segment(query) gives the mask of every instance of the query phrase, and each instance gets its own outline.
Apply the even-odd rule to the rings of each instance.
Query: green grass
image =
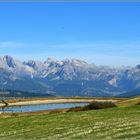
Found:
[[[135,138],[140,139],[140,106],[133,106],[129,107],[121,107],[105,109],[88,111],[78,112],[57,113],[53,114],[24,116],[20,116],[7,118],[0,118],[0,139],[3,138],[28,138],[30,139],[35,138],[39,139],[40,138],[70,138],[75,139],[88,138],[86,139],[94,138],[98,139],[105,138],[111,139],[115,138],[118,139],[131,138]]]

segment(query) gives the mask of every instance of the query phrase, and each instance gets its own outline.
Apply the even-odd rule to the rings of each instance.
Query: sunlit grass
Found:
[[[139,97],[124,99],[126,100],[121,100],[117,102],[116,103],[117,106],[121,106],[124,107],[128,106],[137,105],[140,101],[140,96],[137,96]]]
[[[81,138],[112,138],[119,138],[117,139],[124,138],[135,138],[139,139],[140,137],[140,106],[133,106],[129,107],[122,107],[106,109],[88,111],[76,112],[62,113],[46,114],[42,115],[20,116],[8,118],[1,118],[0,121],[0,138]]]

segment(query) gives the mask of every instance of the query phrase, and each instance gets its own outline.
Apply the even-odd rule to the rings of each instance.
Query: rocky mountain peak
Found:
[[[45,68],[44,62],[43,64],[41,61],[29,60],[28,62],[24,62],[25,65],[29,65],[27,66],[34,68],[32,69],[40,70]]]
[[[128,67],[114,68],[103,66],[98,66],[91,64],[89,64],[84,61],[77,59],[72,59],[58,60],[54,58],[49,58],[44,62],[39,61],[31,60],[24,62],[19,61],[8,55],[5,56],[0,58],[0,87],[3,83],[7,83],[5,86],[10,89],[13,88],[20,90],[22,87],[30,89],[32,91],[36,87],[41,91],[46,92],[50,87],[51,92],[55,92],[60,93],[63,92],[66,94],[72,90],[70,94],[75,95],[79,94],[82,95],[90,94],[91,95],[99,93],[101,94],[104,93],[110,94],[115,92],[120,93],[138,88],[140,88],[140,64],[135,67]],[[82,82],[86,82],[85,83],[81,85]],[[84,90],[82,89],[84,84]]]
[[[45,65],[50,66],[59,66],[63,65],[63,61],[60,61],[52,57],[48,57],[48,58],[44,63]]]
[[[139,64],[135,66],[137,67],[135,68],[140,69],[140,64]]]
[[[12,57],[8,55],[7,55],[3,57],[4,62],[9,66],[7,67],[10,67],[15,68],[16,66],[16,60]]]

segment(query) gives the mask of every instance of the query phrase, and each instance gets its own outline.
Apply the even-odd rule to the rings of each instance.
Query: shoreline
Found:
[[[23,101],[25,100],[16,101],[16,100],[13,102],[8,102],[7,100],[8,105],[7,107],[15,106],[19,106],[34,105],[45,104],[49,104],[64,103],[89,103],[93,101],[98,101],[103,102],[107,101],[112,102],[116,102],[119,100],[117,99],[97,99],[93,98],[95,99],[45,99],[41,100],[41,99],[36,100],[30,99],[32,100],[27,100]],[[4,107],[5,105],[6,104],[0,103],[0,107]]]

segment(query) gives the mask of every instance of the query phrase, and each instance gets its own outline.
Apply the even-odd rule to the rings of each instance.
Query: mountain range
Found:
[[[2,91],[11,90],[20,91],[29,93],[40,94],[46,94],[57,96],[81,96],[104,97],[123,97],[139,95],[140,87],[140,65],[133,67],[118,67],[118,68],[106,66],[98,66],[94,64],[90,64],[84,61],[76,59],[71,59],[59,60],[52,58],[48,58],[45,62],[31,60],[24,62],[22,62],[10,56],[6,55],[6,56],[0,58],[0,88]]]

